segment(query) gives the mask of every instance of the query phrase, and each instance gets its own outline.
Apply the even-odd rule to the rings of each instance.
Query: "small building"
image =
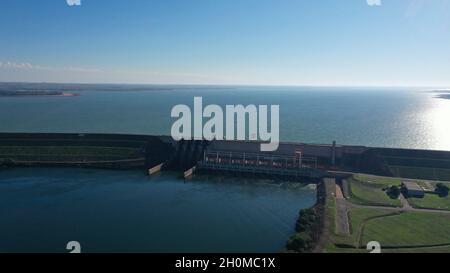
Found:
[[[403,182],[403,186],[405,190],[408,197],[413,197],[422,198],[425,196],[425,192],[424,190],[418,183],[414,182]]]

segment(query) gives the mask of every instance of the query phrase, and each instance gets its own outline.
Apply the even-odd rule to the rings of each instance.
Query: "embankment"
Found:
[[[163,137],[131,135],[87,134],[32,134],[2,133],[0,136],[0,165],[9,166],[35,166],[58,167],[80,167],[103,168],[124,169],[143,168],[167,161],[173,155],[174,151],[173,145]]]
[[[314,252],[321,252],[324,247],[324,245],[327,241],[327,234],[330,223],[327,217],[327,208],[329,200],[327,200],[327,195],[331,194],[330,185],[326,180],[319,183],[317,187],[317,201],[314,207],[307,209],[302,209],[299,213],[299,217],[296,223],[296,228],[295,226],[296,233],[290,237],[286,244],[285,252],[303,253]]]

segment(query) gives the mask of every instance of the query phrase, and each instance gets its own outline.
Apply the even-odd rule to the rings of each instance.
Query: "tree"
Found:
[[[290,251],[301,252],[306,252],[311,250],[313,245],[313,241],[309,234],[305,233],[307,232],[303,232],[295,235],[290,238],[286,246],[286,249]]]
[[[387,194],[393,199],[397,199],[399,196],[401,192],[399,187],[394,185],[394,186],[389,187],[387,191]]]
[[[441,197],[447,197],[449,194],[449,187],[445,185],[442,183],[438,183],[436,186],[435,192]]]
[[[318,220],[317,214],[315,209],[314,208],[311,208],[307,209],[301,209],[299,217],[296,223],[296,231],[299,232],[310,231],[317,222]]]

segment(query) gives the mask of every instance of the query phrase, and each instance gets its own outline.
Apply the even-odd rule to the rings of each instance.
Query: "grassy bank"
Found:
[[[427,192],[423,198],[408,198],[409,203],[416,208],[428,209],[445,210],[450,210],[450,195],[445,196],[440,194],[436,192],[432,193],[433,192]],[[422,187],[429,188],[431,191],[437,188],[439,183],[432,182],[427,184],[423,183],[419,183]],[[445,185],[450,186],[450,184],[442,184]]]
[[[449,196],[445,197],[442,197],[438,196],[440,195],[427,193],[424,198],[408,198],[408,200],[413,207],[418,208],[431,209],[446,210],[450,210],[450,198]]]
[[[368,253],[366,246],[368,242],[374,241],[381,242],[382,252],[389,253],[450,253],[450,215],[438,212],[429,212],[407,211],[391,208],[395,205],[400,207],[400,203],[393,202],[383,189],[389,186],[398,186],[402,183],[400,179],[360,175],[355,175],[349,182],[351,190],[351,197],[347,200],[367,207],[355,206],[348,202],[348,216],[350,227],[350,235],[337,234],[335,226],[330,225],[328,229],[328,243],[324,251],[332,253]],[[410,198],[409,200],[413,206],[435,209],[448,209],[449,203],[449,198],[430,193],[423,198]],[[326,215],[335,221],[336,209],[329,205]],[[433,182],[431,186],[437,186]],[[333,203],[332,199],[329,203]]]
[[[417,179],[435,180],[440,181],[450,181],[450,169],[436,168],[413,167],[411,166],[400,166],[390,165],[389,168],[394,175],[398,177]]]
[[[12,160],[23,161],[69,161],[73,160],[90,161],[115,160],[136,158],[141,156],[139,150],[134,148],[110,147],[79,146],[0,146],[0,158]]]
[[[383,247],[389,248],[406,247],[419,247],[448,244],[450,245],[450,216],[446,215],[431,213],[413,212],[401,213],[403,214],[374,219],[367,222],[364,229],[361,242],[364,245],[373,240],[379,241]]]
[[[355,175],[353,178],[348,179],[348,183],[350,190],[351,198],[350,196],[350,201],[356,204],[378,206],[396,207],[400,207],[401,203],[398,198],[394,199],[389,196],[386,192],[385,189],[390,186],[400,186],[402,181],[398,179],[374,177],[370,176]]]
[[[441,252],[446,253],[450,252],[450,216],[444,216],[439,214],[414,212],[398,213],[388,210],[364,208],[352,208],[349,214],[351,225],[351,236],[335,235],[331,237],[332,241],[327,247],[326,252],[349,253],[368,253],[366,246],[369,241],[376,241],[380,242],[383,252],[389,253],[406,252],[404,253]]]
[[[388,210],[378,209],[354,208],[349,211],[350,231],[350,235],[346,236],[347,235],[338,234],[333,230],[330,237],[330,243],[327,247],[326,252],[362,252],[367,253],[364,246],[361,243],[361,238],[364,231],[364,226],[367,221],[381,217],[387,216],[393,214],[393,212]]]

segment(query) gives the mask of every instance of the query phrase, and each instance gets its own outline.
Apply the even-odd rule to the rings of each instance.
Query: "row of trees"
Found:
[[[288,241],[286,245],[286,250],[289,252],[305,253],[313,250],[320,238],[322,229],[324,209],[324,204],[319,201],[313,208],[303,209],[299,212],[299,217],[296,223],[296,234],[291,237]]]
[[[436,186],[435,193],[439,195],[441,197],[446,197],[450,194],[449,193],[450,190],[448,186],[442,183],[438,183]],[[402,189],[397,186],[392,186],[388,188],[387,188],[386,192],[391,198],[396,199],[397,199],[402,191]]]
[[[444,183],[438,183],[436,186],[435,192],[441,197],[447,197],[449,194],[449,188],[448,186],[443,184]]]
[[[318,228],[320,231],[319,220],[319,216],[316,210],[316,206],[315,208],[303,209],[299,212],[299,217],[296,223],[296,234],[291,237],[288,241],[286,245],[286,250],[294,252],[307,252],[311,250],[314,246],[314,233]]]

